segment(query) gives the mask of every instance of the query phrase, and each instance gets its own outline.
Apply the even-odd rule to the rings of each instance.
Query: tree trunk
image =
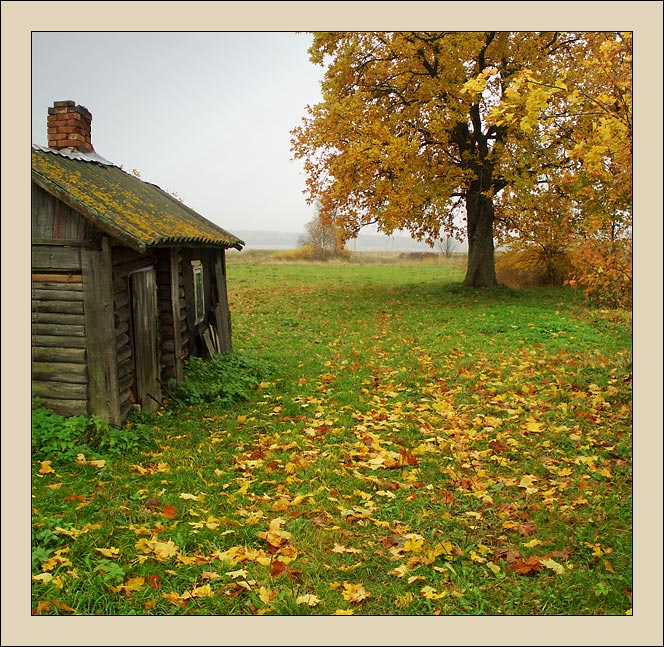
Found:
[[[492,287],[497,285],[495,270],[494,245],[493,238],[494,207],[492,199],[482,194],[478,186],[471,186],[466,198],[468,242],[468,259],[467,270],[463,285],[470,287]]]

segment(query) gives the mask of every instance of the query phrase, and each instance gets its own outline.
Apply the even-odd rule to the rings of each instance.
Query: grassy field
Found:
[[[414,261],[288,264],[260,255],[233,258],[228,267],[235,359],[225,385],[202,367],[195,383],[155,415],[133,418],[114,444],[69,447],[67,452],[36,451],[33,466],[33,612],[38,614],[129,615],[334,615],[622,615],[632,613],[632,450],[631,313],[586,308],[579,294],[566,289],[473,291],[460,287],[464,272],[458,263],[441,259]],[[214,401],[215,379],[226,396]]]

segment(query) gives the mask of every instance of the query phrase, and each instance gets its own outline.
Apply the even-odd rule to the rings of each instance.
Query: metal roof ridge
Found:
[[[55,149],[33,143],[31,149],[53,154],[79,161],[99,163],[106,166],[110,166],[120,168],[115,164],[106,159],[94,151],[90,152],[84,152],[72,147],[60,149]]]

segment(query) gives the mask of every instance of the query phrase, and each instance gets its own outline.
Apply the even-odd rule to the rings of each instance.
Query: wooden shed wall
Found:
[[[63,415],[88,415],[88,378],[84,315],[83,311],[84,293],[80,274],[58,274],[34,273],[32,284],[32,393],[46,404]]]
[[[82,272],[82,251],[96,247],[98,235],[95,229],[76,212],[33,184],[32,191],[32,393],[57,412],[66,415],[87,415],[89,379],[87,368],[86,330],[84,304],[85,296]]]

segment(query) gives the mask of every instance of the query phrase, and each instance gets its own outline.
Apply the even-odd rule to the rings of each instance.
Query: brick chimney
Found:
[[[74,101],[55,101],[53,107],[48,109],[47,131],[48,135],[48,147],[57,149],[73,147],[85,152],[94,151],[91,141],[91,127],[92,115],[85,107],[76,105]]]

